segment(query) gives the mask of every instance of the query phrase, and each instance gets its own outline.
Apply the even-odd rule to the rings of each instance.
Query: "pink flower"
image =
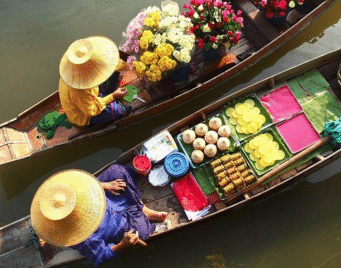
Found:
[[[214,36],[211,36],[210,39],[211,42],[215,43],[217,40],[218,39]]]
[[[241,36],[241,32],[240,31],[236,31],[235,36],[235,38],[239,40]]]
[[[279,16],[282,17],[283,17],[287,14],[284,12],[279,12]]]
[[[181,15],[185,16],[183,17],[188,17],[188,13],[187,12],[182,12]]]
[[[227,10],[231,10],[232,8],[232,6],[228,4],[225,6]]]
[[[230,30],[227,32],[228,36],[232,36],[233,34],[234,33]]]
[[[287,8],[287,4],[286,0],[282,0],[281,2],[280,0],[278,7],[283,10],[286,10]]]
[[[182,7],[184,8],[188,8],[189,7],[187,3],[185,3],[185,5],[184,3]]]
[[[234,37],[230,39],[231,42],[235,44],[237,44],[239,40],[236,38]]]
[[[267,0],[261,0],[261,4],[263,8],[264,7],[267,5]]]
[[[237,16],[241,16],[242,12],[241,10],[238,10],[236,14]]]
[[[204,5],[205,0],[195,0],[195,4],[198,6],[202,5],[203,3]]]
[[[233,16],[232,19],[233,21],[237,21],[237,16]]]
[[[190,5],[194,5],[195,4],[195,0],[190,0]]]
[[[239,17],[238,16],[237,21],[240,25],[242,28],[244,26],[243,19],[243,17]]]
[[[218,9],[222,7],[222,2],[216,1],[212,4],[214,4],[214,7],[215,5]]]
[[[192,7],[191,10],[190,8],[188,13],[190,18],[192,18],[195,13],[195,11]]]
[[[230,11],[228,10],[223,10],[222,13],[223,16],[228,16],[230,13]]]

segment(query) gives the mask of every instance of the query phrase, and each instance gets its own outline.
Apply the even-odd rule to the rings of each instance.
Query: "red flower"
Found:
[[[182,12],[181,14],[186,17],[188,17],[188,13],[186,12]]]
[[[210,29],[213,29],[215,27],[214,23],[209,22],[208,25]]]
[[[198,48],[201,49],[203,48],[204,44],[204,39],[199,38],[201,39],[198,40]]]
[[[211,42],[215,43],[217,40],[218,39],[214,36],[211,36],[210,39]]]
[[[192,18],[195,13],[195,11],[193,8],[189,9],[188,15],[189,13],[190,18]]]
[[[228,36],[232,36],[233,34],[233,33],[230,29],[227,33]]]
[[[283,17],[287,14],[284,12],[279,12],[279,16],[282,17]]]
[[[194,5],[195,4],[195,0],[190,0],[190,5]]]
[[[275,13],[271,11],[267,11],[266,13],[266,17],[270,18],[274,17]]]
[[[206,18],[204,16],[200,16],[200,20],[202,21]]]
[[[236,39],[239,40],[241,36],[241,32],[240,31],[236,31],[235,36]]]
[[[235,37],[234,37],[230,39],[231,42],[235,44],[237,44],[239,40]]]
[[[216,28],[219,29],[221,28],[221,23],[219,22],[215,24]]]
[[[182,7],[184,8],[188,8],[189,7],[187,3],[185,3],[185,5],[184,3]]]

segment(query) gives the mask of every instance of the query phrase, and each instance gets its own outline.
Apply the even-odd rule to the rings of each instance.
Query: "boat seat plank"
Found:
[[[1,146],[0,147],[0,164],[2,163],[6,163],[10,161],[12,159],[13,159],[11,152],[8,146],[8,144],[6,144]]]
[[[242,11],[244,15],[244,17],[247,16],[248,18],[258,29],[268,40],[268,41],[272,41],[280,35],[279,31],[269,22],[253,4],[250,0],[240,0],[239,2],[238,0],[239,7]]]
[[[6,141],[3,129],[1,127],[0,130],[0,146],[4,145],[6,142]]]
[[[9,149],[13,158],[18,158],[31,154],[33,150],[32,151],[32,147],[27,143],[9,143],[8,146]]]
[[[258,50],[262,48],[269,43],[269,41],[266,37],[266,35],[262,34],[254,24],[246,17],[244,20],[244,28],[242,28],[241,32],[244,34],[246,39]],[[253,34],[257,31],[257,35]]]
[[[64,127],[58,127],[54,135],[51,139],[46,139],[44,135],[43,138],[44,140],[45,138],[45,143],[47,147],[52,147],[61,143],[64,142],[68,141],[69,137],[74,134],[78,133],[84,130],[86,128],[82,127],[78,127],[74,125],[72,128],[68,129]]]

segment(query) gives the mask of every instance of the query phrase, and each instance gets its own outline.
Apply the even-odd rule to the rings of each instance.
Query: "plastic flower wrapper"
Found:
[[[177,3],[170,0],[167,0],[161,3],[161,10],[155,7],[146,9],[138,14],[129,24],[127,28],[127,33],[132,32],[131,28],[133,28],[133,34],[130,34],[131,38],[126,38],[122,46],[131,56],[127,59],[138,75],[143,76],[150,82],[154,83],[157,82],[181,66],[189,63],[195,46],[195,35],[189,31],[193,26],[190,19],[185,17],[179,13],[179,7]]]
[[[286,16],[288,11],[291,9],[293,9],[298,5],[302,5],[304,2],[304,0],[253,0],[253,2],[260,10],[264,10],[265,12],[266,17],[271,18],[276,17],[274,18],[282,17]]]
[[[229,48],[237,44],[241,36],[240,30],[243,26],[243,19],[241,16],[242,12],[240,10],[235,13],[230,4],[226,2],[223,3],[221,0],[190,0],[189,4],[184,4],[182,8],[189,9],[181,14],[190,19],[193,24],[191,31],[196,35],[196,43],[199,49],[203,49],[207,50],[212,49],[217,49],[224,45]]]

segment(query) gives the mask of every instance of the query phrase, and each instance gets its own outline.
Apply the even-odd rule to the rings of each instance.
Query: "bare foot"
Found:
[[[145,206],[144,206],[142,210],[142,211],[147,217],[150,221],[154,221],[161,222],[165,220],[168,214],[167,212],[160,212],[150,209]]]

